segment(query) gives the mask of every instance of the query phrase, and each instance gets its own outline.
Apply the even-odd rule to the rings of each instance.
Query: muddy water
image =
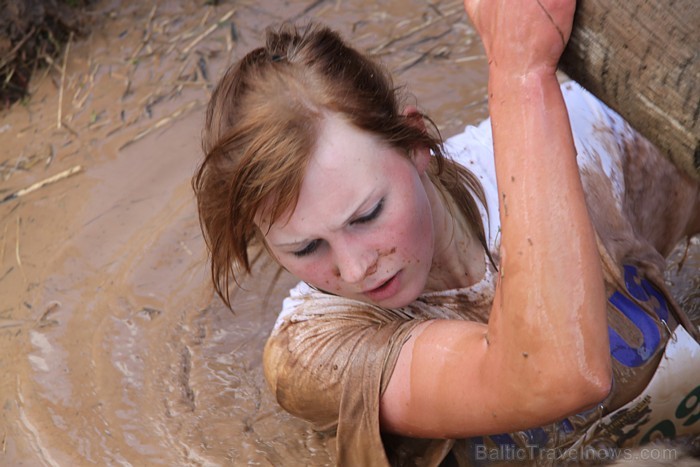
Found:
[[[235,293],[232,314],[213,296],[189,181],[197,162],[203,111],[211,86],[227,64],[259,43],[265,26],[288,19],[318,18],[336,27],[362,48],[372,48],[398,76],[398,84],[410,83],[414,99],[433,116],[447,135],[486,116],[483,57],[458,3],[338,1],[285,3],[266,1],[225,3],[217,7],[166,2],[142,5],[137,2],[100,3],[92,36],[72,42],[67,55],[34,80],[32,99],[0,115],[0,197],[80,165],[80,172],[0,206],[0,367],[0,465],[325,465],[332,461],[329,443],[305,424],[286,415],[276,406],[264,383],[261,368],[262,348],[283,297],[294,281],[284,274],[274,281],[276,269],[263,258],[254,277]]]
[[[356,0],[285,2],[261,0],[212,6],[184,5],[179,2],[102,2],[97,8],[93,35],[72,43],[61,72],[63,57],[32,85],[33,99],[0,115],[0,197],[78,165],[81,171],[0,206],[0,440],[0,465],[324,465],[332,462],[332,445],[302,422],[279,410],[264,384],[260,355],[283,296],[294,281],[263,258],[241,290],[235,291],[232,314],[213,296],[189,181],[198,158],[203,109],[212,86],[226,65],[259,43],[265,26],[288,19],[318,18],[334,26],[358,46],[374,51],[398,76],[398,84],[408,84],[416,102],[434,118],[446,136],[485,117],[485,75],[483,55],[458,2],[383,1]],[[699,267],[695,244],[682,271],[669,277],[689,298],[699,285],[688,280]]]

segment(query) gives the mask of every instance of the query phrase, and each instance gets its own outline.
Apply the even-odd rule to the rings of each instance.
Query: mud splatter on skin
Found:
[[[381,259],[391,255],[396,252],[397,248],[393,247],[388,250],[376,250],[376,256],[375,261],[368,267],[363,276],[360,280],[363,280],[371,276],[377,272],[379,265]],[[339,269],[336,268],[333,273],[335,277],[339,279],[341,276]],[[336,289],[340,291],[340,288]]]

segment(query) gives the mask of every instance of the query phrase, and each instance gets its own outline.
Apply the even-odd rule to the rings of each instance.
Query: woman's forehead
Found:
[[[315,164],[330,170],[342,169],[346,164],[356,160],[358,154],[369,152],[373,153],[385,148],[379,137],[369,132],[360,129],[337,113],[329,113],[324,115],[318,126],[317,140],[309,161],[310,165]]]
[[[387,164],[391,163],[391,154],[396,152],[380,142],[379,138],[365,131],[360,130],[340,117],[330,117],[325,119],[320,126],[318,139],[306,168],[299,195],[299,202],[306,202],[328,197],[336,201],[351,200],[390,174],[385,173]]]
[[[318,142],[309,160],[301,186],[296,205],[289,209],[273,222],[267,237],[283,237],[305,235],[322,231],[332,232],[342,227],[358,213],[370,208],[376,197],[390,185],[392,168],[397,163],[405,163],[409,161],[397,151],[379,142],[378,138],[371,134],[358,129],[339,117],[329,117],[320,125]]]

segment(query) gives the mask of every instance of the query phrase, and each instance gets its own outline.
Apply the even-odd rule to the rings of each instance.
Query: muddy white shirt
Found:
[[[414,303],[399,309],[386,309],[321,292],[302,282],[289,293],[264,352],[265,375],[280,405],[293,414],[312,422],[317,429],[337,435],[337,459],[339,465],[438,465],[450,450],[460,466],[517,460],[546,464],[591,456],[591,449],[634,445],[661,435],[668,436],[699,432],[700,363],[697,342],[678,326],[677,307],[667,294],[662,277],[663,259],[638,231],[639,215],[627,205],[645,203],[647,208],[664,213],[660,200],[649,197],[627,183],[642,168],[654,164],[654,177],[671,177],[673,169],[646,140],[640,137],[621,118],[573,82],[562,85],[578,154],[577,158],[589,208],[596,231],[606,281],[610,342],[614,373],[613,392],[596,408],[549,425],[513,433],[460,440],[412,439],[381,434],[379,424],[379,400],[389,380],[401,347],[417,324],[430,319],[470,320],[487,323],[494,292],[496,272],[485,254],[486,273],[483,279],[470,287],[422,294]],[[475,174],[483,186],[488,205],[480,207],[488,248],[498,263],[500,224],[490,124],[489,120],[446,141],[446,153]],[[692,356],[684,359],[669,360],[680,354]]]

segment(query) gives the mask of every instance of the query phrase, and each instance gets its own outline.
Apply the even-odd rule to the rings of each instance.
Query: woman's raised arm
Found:
[[[500,277],[488,327],[471,322],[437,321],[422,324],[404,346],[381,405],[382,426],[386,429],[408,435],[431,437],[457,437],[513,431],[547,423],[592,406],[606,396],[611,386],[611,367],[607,330],[605,289],[595,236],[588,214],[576,161],[576,152],[564,101],[555,74],[557,62],[569,37],[575,5],[573,0],[467,0],[464,5],[482,38],[489,62],[489,103],[493,134],[502,230]]]

